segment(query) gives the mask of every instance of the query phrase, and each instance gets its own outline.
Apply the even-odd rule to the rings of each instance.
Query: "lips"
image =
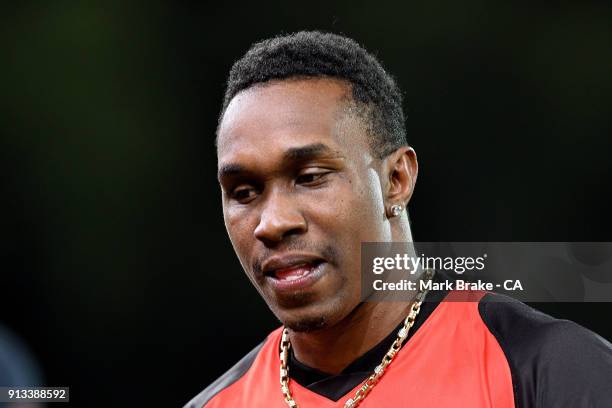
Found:
[[[300,264],[284,268],[277,269],[273,271],[271,276],[279,280],[286,280],[290,281],[298,279],[302,277],[311,272],[311,271],[315,265],[307,263],[302,263]]]
[[[305,289],[312,285],[321,277],[324,270],[325,261],[318,257],[305,255],[287,255],[280,257],[273,257],[264,262],[262,266],[262,270],[267,282],[277,291],[289,291]]]

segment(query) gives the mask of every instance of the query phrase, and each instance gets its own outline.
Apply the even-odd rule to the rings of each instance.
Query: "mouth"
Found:
[[[326,262],[321,259],[298,257],[286,257],[284,258],[277,258],[265,263],[263,269],[264,277],[274,290],[282,292],[303,290],[315,284],[324,273]]]

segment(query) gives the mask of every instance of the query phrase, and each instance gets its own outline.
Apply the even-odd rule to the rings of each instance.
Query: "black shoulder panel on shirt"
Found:
[[[259,352],[265,343],[265,340],[252,350],[230,369],[185,405],[184,408],[201,408],[211,400],[214,396],[240,379],[248,370],[250,368]]]
[[[553,318],[519,301],[500,294],[488,293],[479,302],[479,312],[481,317],[502,348],[510,367],[515,397],[516,408],[580,407],[597,408],[612,407],[612,345],[597,334],[571,321]]]

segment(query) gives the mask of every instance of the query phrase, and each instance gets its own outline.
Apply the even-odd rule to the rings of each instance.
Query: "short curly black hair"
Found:
[[[229,75],[219,122],[233,97],[241,91],[257,84],[265,83],[269,81],[305,77],[328,77],[346,81],[351,85],[353,101],[364,118],[371,137],[371,148],[378,157],[383,158],[398,148],[407,144],[401,93],[395,81],[385,70],[379,61],[354,40],[337,34],[314,31],[301,31],[292,34],[279,36],[253,44],[244,56],[234,63]]]

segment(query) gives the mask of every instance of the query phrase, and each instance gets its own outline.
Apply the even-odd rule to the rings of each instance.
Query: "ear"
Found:
[[[405,208],[411,198],[416,182],[418,171],[418,164],[416,154],[413,148],[407,146],[403,146],[385,158],[384,166],[387,168],[388,180],[386,195],[386,205],[389,207],[396,204],[402,205]]]

